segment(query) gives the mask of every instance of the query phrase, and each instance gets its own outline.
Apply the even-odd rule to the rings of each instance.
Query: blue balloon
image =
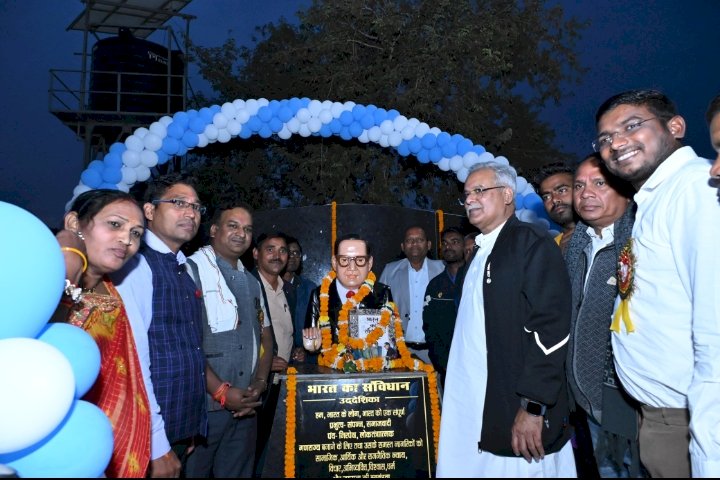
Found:
[[[289,106],[294,115],[301,107],[302,109],[302,102],[296,97],[294,97],[289,100]]]
[[[247,139],[251,137],[253,133],[253,130],[245,123],[242,127],[240,132],[238,136],[243,139]]]
[[[524,202],[524,195],[520,193],[516,193],[515,196],[515,204],[517,209],[523,208]]]
[[[47,437],[33,446],[12,453],[0,455],[0,464],[5,464],[15,469],[20,477],[50,478],[51,477],[79,478],[99,477],[103,474],[111,458],[113,447],[113,433],[111,424],[107,416],[96,406],[86,401],[76,400],[65,418],[57,428]]]
[[[294,112],[286,105],[284,105],[279,108],[277,112],[277,116],[283,123],[287,123],[294,115]]]
[[[187,130],[183,135],[181,141],[182,145],[188,148],[192,148],[198,145],[199,139],[198,134],[191,132],[193,131]]]
[[[190,110],[187,113],[182,111],[178,112],[173,115],[173,123],[176,123],[183,131],[187,127],[190,119],[190,114],[196,111]]]
[[[457,154],[457,145],[454,141],[450,141],[450,142],[444,144],[441,148],[442,153],[443,157],[450,158]]]
[[[402,156],[409,156],[411,152],[410,151],[409,144],[407,141],[403,141],[398,145],[397,149],[398,153]]]
[[[524,197],[523,204],[524,208],[535,211],[537,211],[538,207],[542,208],[544,211],[544,206],[542,200],[538,194],[534,193],[529,193]]]
[[[263,124],[261,120],[256,116],[251,116],[245,125],[247,125],[253,132],[257,132],[262,128]]]
[[[258,133],[258,135],[262,138],[269,138],[271,137],[273,133],[271,129],[268,125],[264,124],[260,129]]]
[[[207,107],[204,107],[200,109],[198,117],[207,123],[211,123],[213,120],[214,113],[211,109]]]
[[[333,134],[339,134],[343,126],[342,125],[339,119],[333,119],[329,124],[329,126]]]
[[[87,169],[91,169],[100,171],[101,172],[105,167],[105,163],[101,160],[96,160],[98,159],[91,161],[88,165]]]
[[[361,125],[363,129],[369,129],[374,126],[375,126],[375,121],[373,113],[369,112],[369,109],[366,109],[365,115],[360,119],[360,125]]]
[[[95,169],[87,169],[81,173],[81,179],[82,183],[94,189],[99,187],[102,182],[102,171]]]
[[[118,183],[122,180],[122,173],[120,167],[106,166],[102,173],[102,177],[103,183],[108,183],[114,185]]]
[[[397,111],[398,110],[392,109],[388,111],[387,112],[387,119],[389,120],[393,120],[401,114]]]
[[[211,114],[211,119],[215,114],[220,112],[222,108],[220,105],[214,104],[209,107]]]
[[[475,145],[472,147],[472,151],[473,151],[479,155],[480,155],[486,152],[486,149],[481,145]]]
[[[185,124],[185,126],[187,126],[192,118],[196,118],[199,115],[197,110],[195,109],[190,109],[186,111],[187,116],[186,118],[188,123]],[[183,119],[183,123],[185,121],[184,117]]]
[[[326,138],[330,137],[334,134],[333,133],[329,125],[330,124],[323,124],[319,132],[321,136]]]
[[[177,139],[181,138],[185,130],[182,125],[175,121],[174,121],[167,126],[167,137],[175,138]]]
[[[158,157],[158,164],[162,165],[168,161],[170,157],[166,152],[161,149],[162,150],[157,151],[156,153]]]
[[[104,189],[113,190],[117,190],[117,185],[112,183],[102,182],[98,187],[98,189]]]
[[[202,133],[205,129],[205,128],[210,122],[205,121],[203,118],[197,117],[190,120],[189,124],[189,128],[190,132],[197,134]]]
[[[379,126],[383,121],[387,119],[387,114],[386,110],[382,108],[379,108],[373,112],[373,116],[375,123],[375,125]]]
[[[257,115],[260,120],[265,123],[269,122],[273,115],[271,108],[268,106],[263,106],[258,110]]]
[[[343,111],[340,116],[339,120],[343,127],[346,127],[350,125],[353,121],[354,120],[353,113],[349,111]]]
[[[421,140],[422,147],[429,150],[436,146],[437,142],[437,138],[434,134],[430,133],[426,133]]]
[[[110,153],[116,153],[121,156],[123,152],[127,149],[126,145],[122,142],[117,142],[113,144],[112,144],[109,150]]]
[[[75,398],[80,398],[88,392],[95,382],[100,370],[101,354],[95,340],[81,328],[70,324],[62,323],[50,323],[42,329],[37,339],[49,344],[61,351],[70,362],[76,382]]]
[[[352,139],[353,137],[350,132],[348,127],[343,127],[340,132],[340,136],[342,139],[347,141]]]
[[[105,156],[103,160],[106,166],[111,167],[121,168],[123,164],[121,154],[110,152]]]
[[[463,138],[458,144],[457,147],[457,154],[461,156],[462,156],[469,151],[470,151],[473,146],[472,142],[468,139]]]
[[[19,337],[34,338],[46,323],[57,307],[64,287],[65,273],[64,258],[57,241],[46,225],[28,211],[14,205],[0,201],[0,222],[7,227],[6,235],[0,235],[0,322],[0,339]],[[23,234],[10,234],[13,232],[20,232]],[[10,365],[1,368],[12,368]]]
[[[274,117],[269,121],[268,125],[272,132],[275,133],[281,131],[284,125],[282,121],[278,118]]]
[[[349,129],[350,134],[353,138],[357,138],[358,137],[362,134],[363,130],[362,126],[356,121],[355,121],[350,124]]]
[[[410,152],[414,154],[418,154],[422,149],[422,145],[421,140],[417,137],[413,137],[409,140],[408,145]]]
[[[452,142],[452,137],[446,132],[441,132],[437,137],[437,145],[441,147],[447,144]]]
[[[352,112],[353,116],[355,120],[360,120],[364,115],[366,111],[366,107],[362,105],[358,104],[353,107]]]
[[[182,143],[179,143],[178,150],[176,154],[176,155],[181,156],[185,155],[187,153],[188,149],[188,147]]]
[[[429,162],[429,154],[428,150],[423,149],[417,154],[417,158],[419,162],[424,164]]]
[[[162,141],[161,151],[169,155],[173,155],[177,154],[180,144],[177,138],[170,137],[165,137]]]
[[[438,163],[441,160],[442,156],[442,152],[440,148],[441,147],[435,146],[428,151],[429,155],[429,159],[434,163]]]

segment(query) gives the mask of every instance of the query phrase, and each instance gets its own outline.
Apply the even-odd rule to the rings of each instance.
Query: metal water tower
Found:
[[[84,141],[84,166],[96,158],[98,153],[106,153],[110,145],[121,140],[137,128],[148,125],[162,116],[186,110],[187,99],[193,95],[188,81],[187,64],[190,22],[196,17],[180,13],[192,0],[81,0],[86,7],[66,29],[83,31],[83,40],[80,70],[50,69],[49,110]],[[175,17],[184,21],[185,29],[182,45],[168,22]],[[148,41],[147,37],[158,31],[165,31],[166,45]]]

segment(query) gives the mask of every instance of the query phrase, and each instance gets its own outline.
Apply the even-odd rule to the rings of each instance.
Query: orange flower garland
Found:
[[[296,424],[296,402],[297,370],[293,367],[288,367],[287,374],[286,424],[285,453],[285,463],[284,474],[286,478],[295,478],[295,452],[296,434],[295,430]]]

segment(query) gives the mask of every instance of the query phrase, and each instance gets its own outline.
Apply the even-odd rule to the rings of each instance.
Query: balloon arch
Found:
[[[458,134],[451,135],[414,118],[407,118],[394,109],[388,110],[371,105],[366,106],[349,101],[345,103],[296,98],[270,101],[262,98],[229,102],[162,117],[147,128],[138,128],[123,142],[114,143],[102,159],[93,160],[82,173],[80,181],[73,191],[73,199],[82,192],[98,188],[117,189],[127,191],[136,183],[148,180],[151,175],[151,168],[165,163],[172,157],[215,142],[226,143],[234,137],[246,139],[256,134],[265,139],[275,135],[286,140],[296,133],[303,137],[316,136],[329,137],[334,135],[346,140],[356,139],[362,143],[374,143],[395,149],[402,156],[415,155],[420,163],[432,162],[444,171],[453,171],[460,182],[464,182],[468,174],[468,168],[477,163],[493,161],[509,165],[508,159],[501,156],[495,157],[483,147]],[[547,229],[551,226],[540,198],[526,179],[518,176],[516,188],[516,214],[521,220],[543,224]]]

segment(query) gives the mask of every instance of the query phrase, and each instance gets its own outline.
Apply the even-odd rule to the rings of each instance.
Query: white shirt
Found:
[[[587,259],[587,267],[585,275],[585,288],[587,288],[587,279],[590,273],[593,262],[597,252],[614,242],[614,223],[601,229],[601,236],[597,235],[593,227],[589,226],[586,231],[592,242],[587,246],[585,251]]]
[[[268,307],[274,332],[275,338],[278,348],[278,356],[289,362],[293,345],[293,330],[294,328],[291,314],[283,288],[284,283],[281,277],[278,277],[277,289],[273,289],[260,271],[259,276],[264,287],[268,303]]]
[[[629,302],[630,316],[636,331],[628,334],[621,322],[621,333],[611,335],[618,374],[626,390],[640,402],[654,407],[689,408],[691,436],[690,449],[693,477],[720,477],[720,336],[720,253],[717,248],[720,237],[720,208],[716,190],[708,185],[708,160],[699,158],[690,147],[683,147],[675,152],[659,166],[634,197],[638,207],[632,234],[635,263],[634,292]]]
[[[486,235],[480,234],[474,239],[479,248],[466,274],[449,358],[443,398],[437,471],[437,476],[458,478],[481,477],[575,477],[575,466],[570,441],[559,452],[546,455],[543,461],[529,463],[523,458],[497,456],[487,451],[479,452],[478,447],[482,430],[484,406],[487,384],[487,345],[484,320],[483,272],[486,262],[505,223]]]
[[[427,259],[423,259],[423,263],[420,270],[415,270],[410,264],[408,268],[408,285],[410,297],[410,315],[407,327],[407,331],[405,333],[406,341],[411,342],[425,343],[425,337],[423,329],[423,321],[422,312],[424,304],[424,297],[429,281]]]
[[[142,255],[138,254],[125,265],[122,269],[111,276],[124,304],[132,330],[141,367],[142,374],[149,401],[151,417],[151,458],[154,460],[166,454],[171,448],[165,432],[163,418],[155,396],[151,378],[148,331],[152,318],[152,301],[153,295],[152,272],[148,263]],[[145,230],[144,241],[148,247],[161,253],[172,253],[171,249],[150,230]],[[186,258],[180,250],[176,256],[179,264],[186,264]]]

